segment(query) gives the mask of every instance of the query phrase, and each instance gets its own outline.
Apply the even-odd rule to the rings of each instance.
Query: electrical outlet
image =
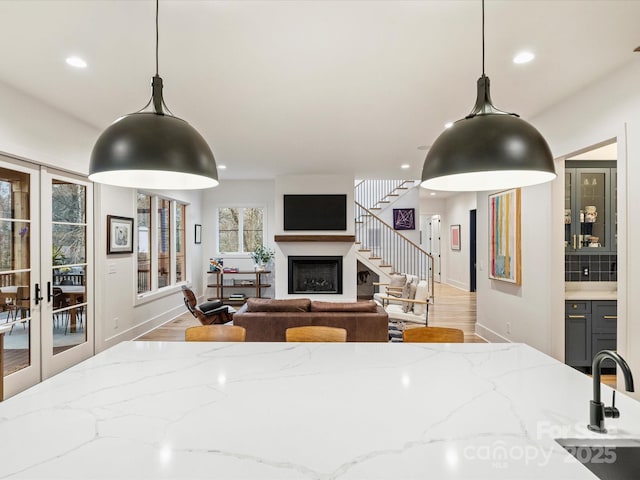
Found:
[[[118,317],[114,317],[113,322],[114,329],[117,329],[118,327],[118,323],[119,319]]]
[[[511,324],[512,323],[508,322],[506,324],[506,333],[509,334],[511,333]]]

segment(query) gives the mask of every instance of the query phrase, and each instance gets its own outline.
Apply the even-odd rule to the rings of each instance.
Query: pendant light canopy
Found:
[[[218,175],[213,153],[202,136],[185,121],[171,114],[164,102],[162,94],[163,82],[158,73],[158,0],[156,0],[156,73],[152,81],[152,98],[141,111],[120,117],[100,135],[92,151],[89,172],[89,179],[96,182],[131,188],[162,189],[200,189],[218,186]]]
[[[547,142],[535,128],[515,114],[498,110],[492,103],[490,95],[490,80],[484,73],[484,0],[482,4],[482,52],[483,72],[477,83],[477,97],[475,106],[469,115],[457,121],[437,138],[427,154],[423,168],[421,186],[434,190],[457,191],[475,191],[496,190],[528,186],[553,180],[556,176],[552,154]]]

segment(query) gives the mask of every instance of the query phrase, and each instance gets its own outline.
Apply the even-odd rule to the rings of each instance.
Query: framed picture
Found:
[[[521,285],[521,213],[520,206],[521,190],[517,188],[489,195],[489,278]]]
[[[194,241],[195,244],[201,244],[201,238],[202,226],[199,224],[195,224]]]
[[[407,208],[405,209],[393,209],[393,221],[395,230],[415,230],[415,209],[411,208]]]
[[[133,253],[133,218],[115,216],[107,215],[107,229],[108,235],[107,250],[107,254],[122,254]]]
[[[450,242],[452,250],[461,250],[460,224],[455,225],[450,225]]]

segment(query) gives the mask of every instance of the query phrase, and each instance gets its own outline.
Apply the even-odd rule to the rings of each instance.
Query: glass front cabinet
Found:
[[[567,161],[565,171],[565,211],[564,215],[565,233],[565,249],[567,253],[596,253],[615,252],[617,248],[617,188],[616,184],[617,180],[615,162],[588,162],[589,167],[585,167],[585,162],[575,162]]]

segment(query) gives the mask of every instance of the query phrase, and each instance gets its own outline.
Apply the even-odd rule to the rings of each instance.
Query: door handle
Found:
[[[38,283],[36,283],[35,286],[35,295],[34,302],[35,300],[35,305],[38,305],[43,299],[42,295],[41,297],[41,292],[40,287]]]
[[[576,236],[574,233],[573,238],[573,248],[575,251],[576,247]]]
[[[47,301],[50,302],[52,301],[53,296],[51,293],[51,283],[49,280],[47,283]]]
[[[603,319],[617,319],[617,315],[604,315]]]
[[[585,317],[585,315],[569,315],[567,316],[571,319],[584,319]]]

